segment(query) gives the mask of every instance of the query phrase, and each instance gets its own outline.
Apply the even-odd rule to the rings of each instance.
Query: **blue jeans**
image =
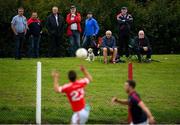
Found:
[[[30,57],[38,58],[39,56],[39,46],[40,40],[40,36],[35,36],[31,35],[29,41],[30,41],[30,45],[29,52]]]
[[[15,41],[16,45],[15,50],[15,58],[17,59],[21,59],[21,50],[23,42],[25,38],[25,37],[24,33],[18,33],[18,35],[15,35]]]
[[[71,57],[75,56],[75,53],[78,48],[80,48],[80,32],[76,30],[72,30],[72,36],[69,37],[70,43],[70,49],[69,47],[70,56],[73,56]]]

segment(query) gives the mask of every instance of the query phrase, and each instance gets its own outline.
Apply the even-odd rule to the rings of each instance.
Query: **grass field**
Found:
[[[105,65],[97,61],[91,63],[75,58],[55,58],[51,59],[45,58],[40,59],[24,59],[16,62],[14,59],[0,59],[0,123],[35,123],[36,85],[36,62],[40,60],[42,63],[42,123],[69,123],[72,113],[70,106],[65,96],[54,93],[52,86],[52,80],[50,74],[53,69],[58,69],[61,73],[61,84],[68,82],[67,75],[68,70],[75,69],[79,74],[80,78],[82,75],[79,70],[79,64],[84,64],[88,68],[94,79],[94,80],[86,89],[86,100],[91,106],[91,114],[88,123],[127,123],[127,107],[119,105],[112,105],[110,101],[113,96],[116,96],[120,98],[128,98],[123,88],[124,82],[127,78],[127,63],[123,64],[117,64],[113,65],[111,64]],[[161,62],[153,62],[149,64],[142,63],[142,64],[134,62],[134,78],[137,82],[137,90],[141,96],[141,97],[151,110],[156,119],[157,123],[180,123],[180,55],[156,55],[152,57],[155,59],[161,60]]]

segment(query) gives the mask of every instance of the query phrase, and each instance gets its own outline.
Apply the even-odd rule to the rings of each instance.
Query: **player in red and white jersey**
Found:
[[[80,68],[83,73],[85,77],[79,80],[77,80],[77,76],[76,72],[72,70],[70,72],[69,70],[68,77],[70,82],[69,83],[62,86],[59,86],[59,73],[57,71],[53,71],[52,74],[52,75],[54,82],[54,88],[55,92],[60,93],[66,93],[66,94],[71,105],[72,109],[74,113],[72,117],[71,122],[73,124],[85,124],[87,122],[89,115],[89,110],[86,106],[86,103],[84,97],[85,94],[84,89],[88,83],[89,84],[91,80],[92,82],[92,77],[84,66],[81,66]]]

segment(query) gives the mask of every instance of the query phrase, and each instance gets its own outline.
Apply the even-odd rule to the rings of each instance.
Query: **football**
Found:
[[[83,48],[79,48],[76,52],[76,57],[81,58],[87,58],[88,53],[86,49]]]

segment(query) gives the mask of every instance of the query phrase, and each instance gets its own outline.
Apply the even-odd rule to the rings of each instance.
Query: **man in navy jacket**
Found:
[[[27,23],[28,23],[29,30],[30,40],[30,52],[29,50],[30,56],[35,58],[39,57],[39,48],[40,36],[42,28],[41,23],[41,22],[38,18],[37,12],[32,12],[32,15],[30,19],[29,19]]]
[[[89,46],[90,47],[94,47],[94,45],[92,39],[98,34],[99,30],[99,26],[96,20],[96,19],[93,18],[93,16],[92,12],[88,12],[86,21],[85,22],[85,27],[83,37],[83,42],[82,47],[86,48],[87,50]]]

